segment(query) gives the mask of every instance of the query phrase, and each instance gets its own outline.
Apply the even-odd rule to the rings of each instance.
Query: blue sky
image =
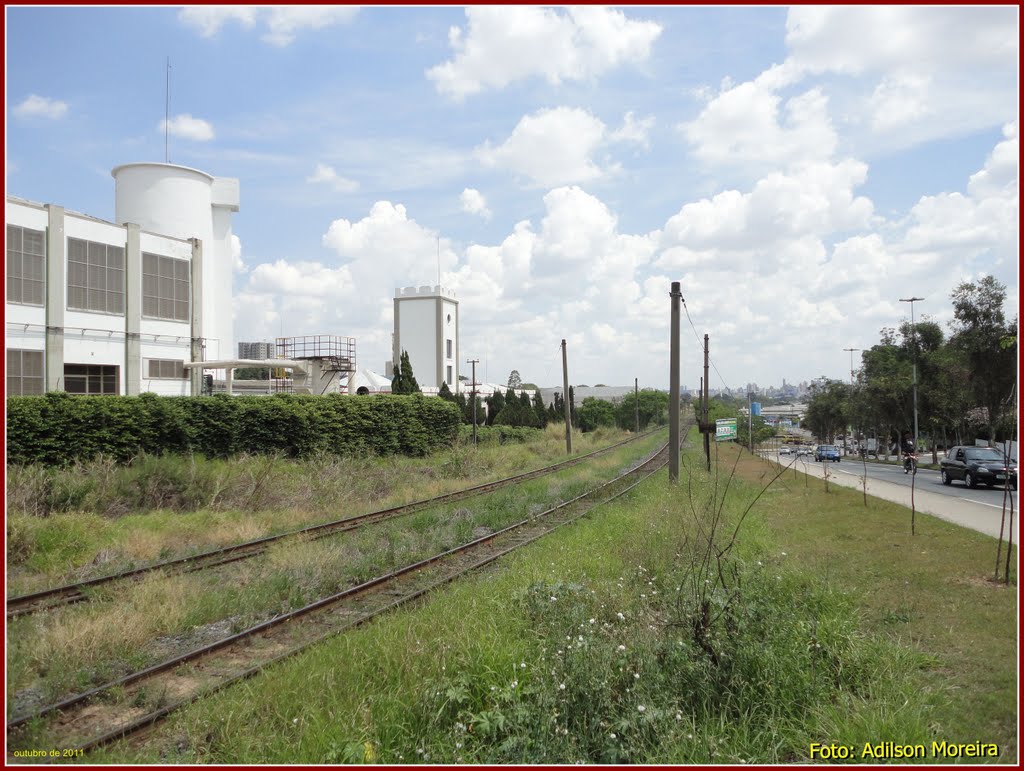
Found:
[[[236,339],[270,339],[281,333],[356,336],[361,365],[380,371],[389,355],[393,288],[436,283],[439,245],[442,280],[460,298],[462,353],[485,361],[487,379],[503,383],[512,368],[540,386],[560,383],[559,340],[568,338],[571,382],[668,386],[669,282],[679,280],[697,332],[712,336],[713,386],[767,385],[849,375],[848,347],[867,348],[909,313],[898,297],[925,296],[915,310],[945,324],[951,316],[949,294],[958,283],[991,273],[1008,285],[1010,316],[1018,304],[1018,7],[841,7],[395,8],[234,6],[177,8],[7,8],[7,193],[113,219],[113,166],[127,162],[164,160],[165,59],[171,57],[170,161],[240,180],[241,210],[232,220],[238,243],[234,291]],[[702,359],[685,320],[682,382],[696,388]]]

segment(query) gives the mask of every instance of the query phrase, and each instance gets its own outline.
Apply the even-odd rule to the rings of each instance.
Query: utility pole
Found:
[[[670,361],[669,414],[669,480],[672,484],[677,483],[679,474],[680,447],[679,424],[680,392],[680,342],[679,338],[680,318],[680,306],[682,295],[680,289],[680,282],[671,282],[670,297],[671,301]]]
[[[749,451],[753,454],[752,425],[752,392],[748,391],[748,439]]]
[[[704,361],[703,392],[703,413],[702,418],[704,438],[704,445],[706,457],[707,470],[709,473],[711,469],[710,456],[710,427],[708,424],[709,410],[709,337],[706,333],[704,336]]]
[[[905,299],[900,298],[899,302],[909,302],[911,307],[912,323],[912,341],[913,345],[912,349],[913,359],[913,399],[914,421],[914,443],[915,451],[919,450],[917,392],[917,356],[916,327],[914,319],[914,308],[913,303],[916,301],[921,301],[925,298],[914,297]]]
[[[851,363],[850,367],[851,381],[851,389],[855,388],[853,357],[853,353],[861,350],[862,349],[850,348],[843,348],[844,351],[850,352],[850,357]],[[849,434],[852,433],[853,426],[852,421],[847,432],[846,451],[846,455],[849,455],[850,438]],[[859,445],[859,438],[858,441],[858,447]]]
[[[635,378],[635,432],[638,434],[640,430],[639,417],[638,385],[638,378]]]
[[[571,411],[567,365],[566,340],[562,338],[561,345],[562,353],[564,401],[564,411],[566,431],[566,440],[567,454],[572,455],[571,422]]]
[[[476,389],[475,367],[479,360],[475,359],[467,360],[467,363],[471,363],[472,367],[472,376],[471,393],[473,412],[473,441],[475,447],[477,444],[477,413],[476,408],[477,404]]]

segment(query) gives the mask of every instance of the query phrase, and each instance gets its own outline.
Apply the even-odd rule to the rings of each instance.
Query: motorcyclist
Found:
[[[905,474],[909,473],[913,470],[916,474],[916,446],[910,430],[903,432],[900,443],[900,447],[904,462],[903,465]]]

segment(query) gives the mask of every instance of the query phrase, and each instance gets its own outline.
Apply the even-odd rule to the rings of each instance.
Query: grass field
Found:
[[[916,536],[910,536],[909,510],[846,490],[788,472],[761,493],[773,472],[767,463],[731,447],[719,447],[718,474],[708,478],[696,453],[687,451],[680,485],[670,487],[663,472],[623,499],[422,603],[311,649],[248,682],[183,710],[142,741],[93,752],[88,762],[203,763],[615,763],[782,763],[812,760],[815,745],[853,747],[860,762],[1016,762],[1017,588],[989,582],[995,561],[994,540],[919,514]],[[998,745],[998,758],[980,759],[933,754],[933,741],[960,745]],[[926,748],[924,759],[863,758],[865,743],[886,752],[886,742]],[[753,501],[733,546],[731,535]]]

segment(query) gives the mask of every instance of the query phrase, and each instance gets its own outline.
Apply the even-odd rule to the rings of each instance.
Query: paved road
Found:
[[[1006,500],[1007,523],[1012,498],[1014,516],[1012,542],[1018,543],[1020,509],[1017,491],[1004,495],[1004,487],[968,489],[963,483],[955,482],[949,486],[942,486],[938,471],[920,469],[915,478],[903,473],[901,466],[867,462],[867,494],[907,506],[911,505],[911,482],[914,486],[914,503],[917,510],[998,538],[1003,521],[1004,496]],[[859,459],[845,458],[838,463],[815,463],[810,456],[795,457],[770,453],[767,457],[819,478],[824,476],[826,465],[830,480],[848,487],[861,487],[866,466]]]

